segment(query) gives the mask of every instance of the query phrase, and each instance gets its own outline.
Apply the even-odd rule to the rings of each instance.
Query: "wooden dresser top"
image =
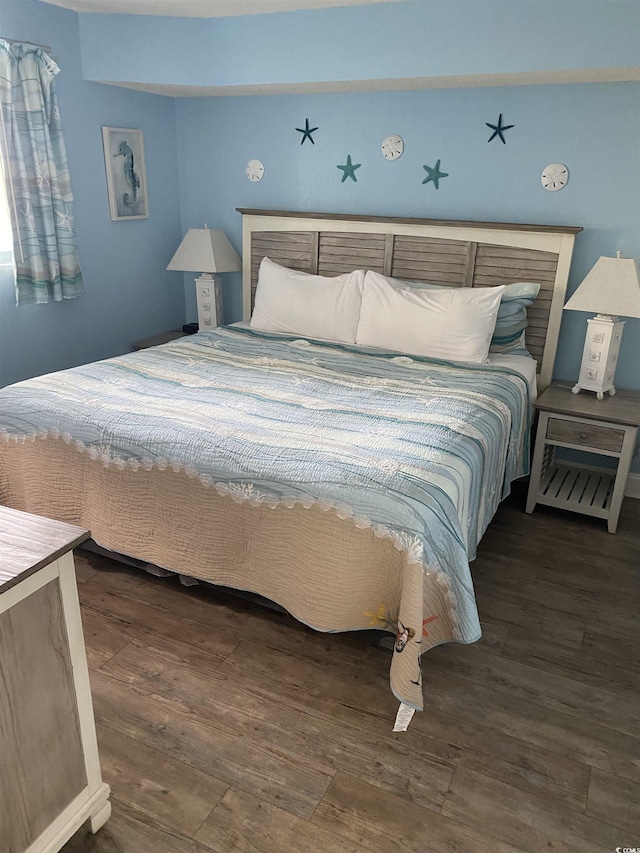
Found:
[[[39,516],[0,506],[0,595],[22,580],[76,547],[90,537],[89,532],[78,527]]]

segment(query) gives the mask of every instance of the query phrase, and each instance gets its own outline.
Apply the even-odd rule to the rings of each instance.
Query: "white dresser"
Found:
[[[98,756],[94,719],[72,552],[89,535],[86,530],[0,506],[0,852],[5,853],[56,853],[88,818],[95,833],[110,816],[109,788],[102,780]]]

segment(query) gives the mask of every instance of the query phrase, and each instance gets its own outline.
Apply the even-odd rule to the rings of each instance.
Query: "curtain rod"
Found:
[[[0,37],[5,41],[11,44],[15,44],[24,43],[36,47],[40,48],[44,50],[48,53],[51,53],[52,49],[51,46],[36,43],[26,40],[13,39],[9,38]]]

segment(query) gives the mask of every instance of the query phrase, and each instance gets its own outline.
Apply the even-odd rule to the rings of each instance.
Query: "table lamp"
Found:
[[[222,288],[220,278],[213,274],[241,271],[241,260],[222,230],[210,230],[206,224],[203,229],[189,229],[166,269],[184,271],[201,272],[200,276],[195,279],[199,330],[205,331],[219,325],[223,320]]]
[[[588,274],[565,305],[563,309],[591,312],[597,312],[597,316],[587,319],[587,329],[579,378],[572,391],[576,395],[583,389],[596,392],[597,399],[602,400],[607,391],[612,397],[615,393],[614,378],[625,321],[619,316],[640,318],[640,277],[636,259],[622,258],[619,250],[616,257],[600,257]]]

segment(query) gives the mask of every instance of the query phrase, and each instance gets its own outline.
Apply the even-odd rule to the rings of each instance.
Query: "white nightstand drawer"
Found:
[[[549,441],[554,441],[613,452],[621,452],[625,431],[600,425],[587,424],[583,422],[551,417],[548,422],[546,437]]]

